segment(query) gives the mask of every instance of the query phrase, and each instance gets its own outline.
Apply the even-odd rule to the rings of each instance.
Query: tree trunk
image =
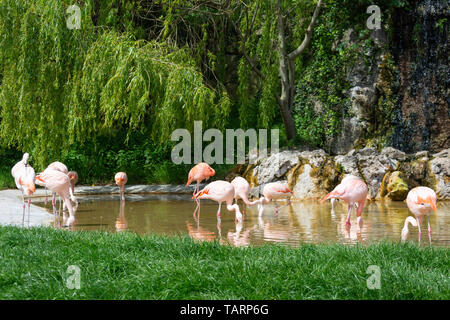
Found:
[[[300,46],[287,55],[286,49],[285,32],[284,19],[281,7],[280,0],[277,0],[276,6],[278,18],[278,36],[280,56],[279,67],[279,73],[281,84],[281,95],[276,97],[285,128],[287,139],[292,141],[296,136],[296,130],[293,115],[293,105],[295,86],[294,88],[295,76],[295,59],[304,51],[311,41],[312,33],[320,8],[322,0],[319,0],[310,23],[306,31],[305,37]]]

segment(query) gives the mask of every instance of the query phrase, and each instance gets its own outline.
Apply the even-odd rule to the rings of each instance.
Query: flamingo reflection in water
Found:
[[[120,201],[120,209],[119,216],[116,220],[115,223],[115,227],[117,232],[120,232],[128,230],[128,223],[125,216],[125,201]]]

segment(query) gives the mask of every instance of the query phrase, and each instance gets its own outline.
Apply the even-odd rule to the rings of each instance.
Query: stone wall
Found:
[[[435,154],[429,154],[426,150],[412,154],[408,154],[388,146],[379,152],[372,148],[364,148],[357,151],[353,150],[344,155],[331,156],[322,150],[307,151],[289,150],[278,153],[266,158],[258,158],[255,164],[237,165],[225,178],[230,181],[236,176],[241,175],[249,181],[251,188],[250,196],[259,197],[264,184],[275,181],[286,181],[294,194],[294,199],[318,199],[323,197],[337,185],[345,175],[351,174],[360,177],[367,183],[369,190],[368,198],[373,200],[378,199],[404,200],[409,190],[417,186],[427,186],[435,190],[439,199],[450,200],[450,148]]]

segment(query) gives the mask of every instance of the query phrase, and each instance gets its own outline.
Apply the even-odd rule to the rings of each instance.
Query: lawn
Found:
[[[72,232],[41,227],[28,229],[13,227],[0,227],[0,299],[449,299],[449,249],[385,242],[353,246],[338,244],[306,244],[297,249],[274,245],[267,245],[259,247],[237,248],[216,243],[196,242],[186,237],[140,236],[132,233]],[[380,267],[381,289],[368,289],[367,280],[372,275],[365,272],[371,264]],[[67,287],[74,274],[67,268],[72,265],[80,268],[80,289],[71,289]]]

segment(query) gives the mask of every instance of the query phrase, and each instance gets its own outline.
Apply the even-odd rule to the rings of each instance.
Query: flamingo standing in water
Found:
[[[274,183],[269,183],[264,186],[263,192],[263,196],[259,200],[259,216],[263,215],[262,214],[264,209],[263,205],[269,203],[273,200],[275,204],[275,211],[278,215],[279,208],[276,200],[288,198],[287,206],[291,204],[289,197],[293,194],[286,184],[278,182],[272,182]]]
[[[76,184],[78,181],[78,173],[75,171],[71,171],[66,174],[68,175],[71,186],[71,194],[74,195],[74,188]],[[65,211],[66,210],[66,206],[64,202],[63,207],[63,211]],[[78,205],[78,203],[76,200],[75,202],[75,207],[79,206]]]
[[[215,175],[215,170],[210,167],[207,163],[199,163],[192,168],[189,172],[188,176],[188,180],[186,184],[186,187],[190,185],[193,181],[196,181],[197,183],[193,193],[193,197],[198,192],[199,184],[204,180],[208,180],[210,177]],[[197,211],[198,209],[198,216],[200,213],[200,201],[196,200],[197,204],[197,205],[194,211],[193,216],[195,217]]]
[[[120,190],[121,197],[121,201],[125,201],[124,190],[126,182],[127,184],[128,177],[127,179],[127,174],[124,172],[117,172],[115,176],[115,181],[118,186],[119,186]]]
[[[29,153],[24,153],[22,160],[15,164],[12,169],[11,173],[14,178],[17,188],[21,191],[22,195],[23,203],[23,216],[22,223],[24,223],[25,211],[25,196],[31,196],[35,191],[35,171],[28,163],[29,157]],[[28,220],[30,216],[30,208],[31,200],[32,199],[28,198]]]
[[[55,170],[65,174],[68,175],[69,171],[66,165],[58,161],[55,161],[48,165],[46,169]],[[72,189],[69,190],[70,198],[76,205],[77,207],[78,203],[76,198],[74,195],[74,189],[70,188]],[[56,210],[56,193],[52,192],[52,205],[55,212]],[[64,210],[64,204],[63,206],[63,212]],[[39,181],[38,184],[40,184]],[[46,201],[47,203],[47,198]]]
[[[433,210],[436,213],[437,209],[436,205],[437,199],[436,193],[431,189],[427,187],[420,186],[410,190],[407,196],[406,202],[409,209],[416,217],[416,223],[411,222],[413,221],[412,217],[408,217],[405,221],[405,225],[402,231],[402,239],[406,240],[409,232],[408,227],[408,222],[412,224],[413,226],[417,226],[419,230],[419,244],[421,240],[421,226],[424,215],[428,216],[427,217],[428,227],[428,236],[431,245],[431,237],[430,214]]]
[[[335,187],[333,191],[326,195],[321,201],[321,203],[329,199],[335,198],[340,199],[348,203],[348,213],[346,221],[346,226],[351,227],[350,219],[351,213],[353,208],[356,203],[357,207],[356,212],[358,226],[362,228],[363,221],[361,215],[364,207],[368,192],[368,188],[366,184],[360,179],[354,176],[351,176],[347,179],[343,179],[341,183]]]
[[[333,216],[335,212],[334,210],[335,206],[335,202],[339,200],[338,198],[334,198],[334,197],[330,199],[331,205],[331,213]],[[359,179],[359,178],[353,175],[347,175],[342,179],[341,183],[345,182],[346,180],[355,179]]]
[[[235,192],[234,188],[232,184],[226,181],[219,180],[210,183],[203,189],[195,194],[193,197],[198,201],[202,199],[209,199],[215,201],[219,203],[218,211],[217,212],[218,224],[220,224],[221,218],[221,208],[222,202],[225,202],[228,211],[235,211],[235,221],[242,221],[242,215],[237,204],[233,204],[233,201]]]
[[[250,186],[246,179],[243,178],[238,176],[234,178],[231,182],[235,190],[234,200],[235,198],[237,204],[238,199],[242,199],[245,204],[251,206],[256,204],[259,203],[259,199],[253,201],[249,201],[248,196],[248,195],[250,191]]]
[[[60,171],[52,169],[46,169],[36,177],[36,181],[38,181],[52,192],[52,193],[57,194],[61,197],[66,205],[69,212],[69,218],[66,225],[70,225],[75,221],[74,210],[71,201],[70,197],[71,184],[68,175]]]

